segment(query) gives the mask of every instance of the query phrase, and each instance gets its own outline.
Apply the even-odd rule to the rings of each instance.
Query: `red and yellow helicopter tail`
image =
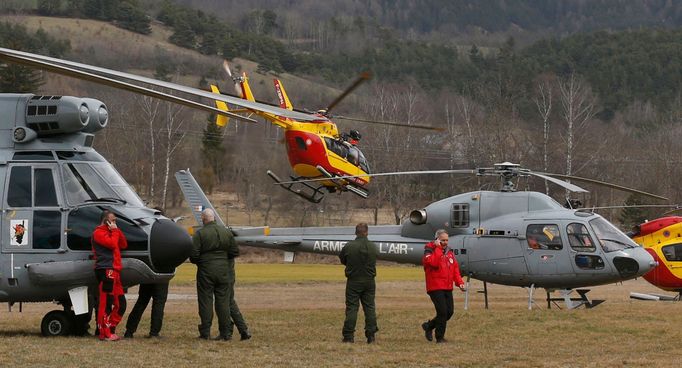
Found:
[[[659,264],[651,271],[643,276],[650,283],[664,290],[669,291],[682,292],[682,243],[682,217],[675,216],[661,218],[647,222],[638,226],[638,232],[632,236],[634,241],[645,248],[654,258]]]

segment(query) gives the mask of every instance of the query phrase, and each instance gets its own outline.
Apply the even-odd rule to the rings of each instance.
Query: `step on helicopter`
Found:
[[[191,249],[191,240],[185,230],[156,210],[147,207],[108,161],[93,149],[94,135],[108,125],[109,113],[105,104],[95,99],[65,96],[22,94],[0,94],[0,302],[9,302],[10,310],[15,303],[34,302],[55,302],[63,307],[46,314],[40,323],[43,336],[85,335],[91,318],[94,294],[97,290],[90,238],[103,210],[113,211],[117,215],[119,227],[126,236],[129,246],[122,254],[122,281],[125,287],[143,283],[165,282],[174,276],[175,268],[187,258]]]
[[[584,188],[550,176],[555,174],[533,172],[518,165],[506,162],[493,167],[470,170],[443,170],[442,173],[487,176],[499,176],[502,180],[501,191],[477,191],[460,194],[432,203],[424,208],[411,212],[408,221],[401,225],[370,226],[368,238],[378,246],[378,259],[402,263],[421,264],[424,244],[432,239],[437,229],[446,229],[450,234],[450,242],[464,276],[484,281],[485,307],[488,303],[486,282],[524,287],[529,289],[528,308],[532,308],[534,289],[546,288],[548,309],[555,301],[564,301],[569,309],[583,305],[589,308],[602,302],[587,298],[587,287],[624,281],[644,275],[656,265],[655,258],[600,215],[586,210],[566,208],[547,195],[533,191],[516,191],[514,179],[532,176],[547,180],[573,192],[586,192]],[[232,228],[240,245],[285,251],[285,260],[292,261],[296,252],[306,252],[324,254],[338,254],[348,241],[354,239],[354,227],[324,227],[278,228],[261,227],[257,228]],[[199,225],[201,210],[213,207],[188,170],[176,172],[176,178]],[[569,178],[604,185],[659,199],[665,198],[636,190],[585,178]],[[560,291],[559,298],[550,296],[551,291]],[[571,297],[571,290],[577,290],[579,297]],[[467,290],[465,306],[469,303]]]
[[[117,71],[10,49],[0,48],[0,59],[49,71],[177,103],[218,114],[217,123],[224,125],[231,119],[250,122],[257,122],[245,115],[256,114],[285,129],[288,158],[296,175],[285,185],[271,170],[267,174],[287,190],[313,203],[318,203],[324,198],[325,192],[351,192],[364,198],[368,197],[369,164],[357,145],[361,137],[360,132],[352,131],[347,134],[340,134],[335,123],[331,121],[331,110],[364,81],[369,79],[369,74],[364,73],[326,108],[313,113],[293,109],[281,82],[275,81],[281,107],[256,101],[251,92],[246,75],[233,78],[237,85],[240,97],[221,94],[215,85],[212,92]],[[334,118],[410,128],[436,130],[442,129],[421,125],[358,119],[342,116],[335,116]],[[177,97],[161,91],[138,85],[143,84],[210,100],[208,104]],[[315,187],[305,180],[311,178],[322,178]],[[230,109],[227,104],[239,107]]]
[[[358,121],[368,123],[431,130],[443,130],[435,127],[414,124],[407,125],[390,122],[351,118],[343,116],[331,116],[332,109],[360,85],[371,78],[369,72],[363,72],[357,79],[326,107],[313,113],[321,119],[311,122],[299,121],[275,114],[249,109],[232,110],[231,112],[252,112],[262,117],[285,131],[285,141],[289,162],[296,176],[291,176],[291,180],[285,183],[272,171],[266,172],[275,182],[283,188],[313,203],[318,203],[324,198],[325,192],[331,193],[348,191],[364,198],[368,198],[367,186],[371,180],[369,163],[358,146],[362,135],[356,130],[352,130],[348,133],[340,133],[336,125],[330,118]],[[251,101],[256,101],[249,84],[249,79],[245,72],[238,76],[233,75],[228,63],[224,60],[223,67],[228,77],[234,82],[235,89],[239,97]],[[278,79],[273,79],[274,85],[280,108],[293,111],[294,109],[282,82]],[[229,118],[218,116],[216,122],[219,126],[225,126]],[[227,105],[220,101],[216,101],[216,107],[228,112]],[[314,187],[305,179],[319,178]],[[212,84],[211,89],[216,94],[220,93],[218,86]]]

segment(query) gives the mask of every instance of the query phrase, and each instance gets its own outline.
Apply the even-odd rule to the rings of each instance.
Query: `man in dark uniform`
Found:
[[[199,327],[199,338],[209,339],[213,315],[214,302],[219,325],[219,335],[214,339],[219,340],[230,340],[230,316],[231,286],[234,282],[234,259],[239,253],[238,248],[230,231],[215,222],[215,213],[210,209],[205,209],[201,216],[204,226],[193,235],[193,247],[190,257],[190,261],[197,265],[197,290],[199,313],[201,323]]]
[[[345,274],[347,278],[346,291],[346,303],[345,320],[342,332],[344,342],[353,343],[359,305],[361,302],[365,316],[365,335],[368,343],[373,343],[375,339],[375,334],[378,330],[377,326],[375,304],[375,284],[377,249],[375,245],[367,239],[368,227],[366,223],[361,223],[356,226],[356,239],[346,244],[339,256],[341,263],[345,265]]]
[[[240,341],[248,340],[252,337],[248,329],[248,327],[242,315],[234,298],[234,288],[233,290],[234,281],[232,284],[232,298],[230,304],[230,320],[231,318],[230,326],[227,331],[230,338],[233,332],[233,327],[235,324],[240,335]]]
[[[138,298],[127,320],[126,327],[125,338],[133,338],[139,324],[141,318],[150,300],[152,300],[152,305],[150,330],[148,338],[158,338],[162,327],[165,304],[167,300],[169,282],[162,282],[153,284],[140,284],[138,294]]]

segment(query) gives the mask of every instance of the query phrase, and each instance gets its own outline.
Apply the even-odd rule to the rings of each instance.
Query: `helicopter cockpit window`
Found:
[[[61,211],[34,211],[33,220],[33,249],[56,249],[60,248],[61,238]]]
[[[599,217],[589,222],[602,248],[606,252],[611,252],[625,249],[638,247],[639,246],[622,232],[603,218]]]
[[[359,166],[359,151],[358,149],[354,147],[350,147],[348,150],[348,154],[347,159],[350,163],[356,166]]]
[[[454,203],[456,204],[452,204],[451,221],[451,227],[455,228],[460,227],[469,227],[469,204],[464,203],[458,204]]]
[[[563,246],[558,226],[553,224],[532,224],[528,226],[526,236],[529,248],[535,249],[556,250],[561,250]]]
[[[105,162],[104,158],[96,152],[86,152],[64,151],[57,151],[56,153],[59,160],[78,161],[86,161]]]
[[[13,160],[20,161],[54,161],[54,157],[50,151],[33,151],[29,152],[16,152],[13,156]]]
[[[682,244],[671,244],[673,245],[668,245],[661,248],[662,252],[667,261],[682,261]]]
[[[94,230],[99,224],[100,215],[104,209],[113,210],[110,208],[95,206],[84,206],[70,212],[68,219],[68,228],[70,229],[67,235],[67,244],[70,250],[91,251],[91,237]],[[128,243],[128,251],[142,251],[147,250],[148,238],[147,234],[129,219],[116,212],[117,220],[117,224],[125,236]]]
[[[367,161],[364,156],[360,150],[358,150],[359,158],[359,167],[366,173],[370,173],[370,169]]]
[[[34,188],[35,206],[40,207],[56,207],[58,204],[53,177],[52,169],[46,169],[36,168],[34,171]]]
[[[72,205],[76,205],[88,201],[94,201],[100,198],[115,198],[120,199],[116,193],[103,180],[88,164],[80,163],[70,163],[63,166],[64,180],[64,184],[67,200]]]
[[[336,154],[344,159],[348,156],[348,147],[343,143],[337,140],[327,137],[324,138],[327,148]]]
[[[304,151],[307,150],[307,146],[302,137],[295,137],[295,141],[297,146],[299,149]]]
[[[127,202],[127,204],[134,206],[145,206],[141,200],[130,187],[129,185],[109,163],[98,163],[96,164],[92,164],[92,166],[110,186],[117,193],[119,197]]]
[[[567,235],[572,249],[577,251],[584,252],[593,252],[596,250],[596,246],[589,234],[589,233],[585,225],[578,223],[572,223],[567,226]]]
[[[31,178],[31,166],[16,166],[11,169],[7,198],[7,204],[11,207],[32,207]]]

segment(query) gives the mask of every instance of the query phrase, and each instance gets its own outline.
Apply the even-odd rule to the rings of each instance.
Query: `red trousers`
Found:
[[[97,325],[100,339],[104,339],[110,337],[114,332],[116,327],[121,320],[126,308],[126,303],[124,291],[121,283],[119,271],[112,269],[96,269],[95,271],[99,284],[98,288],[99,292],[99,302],[97,314]]]

